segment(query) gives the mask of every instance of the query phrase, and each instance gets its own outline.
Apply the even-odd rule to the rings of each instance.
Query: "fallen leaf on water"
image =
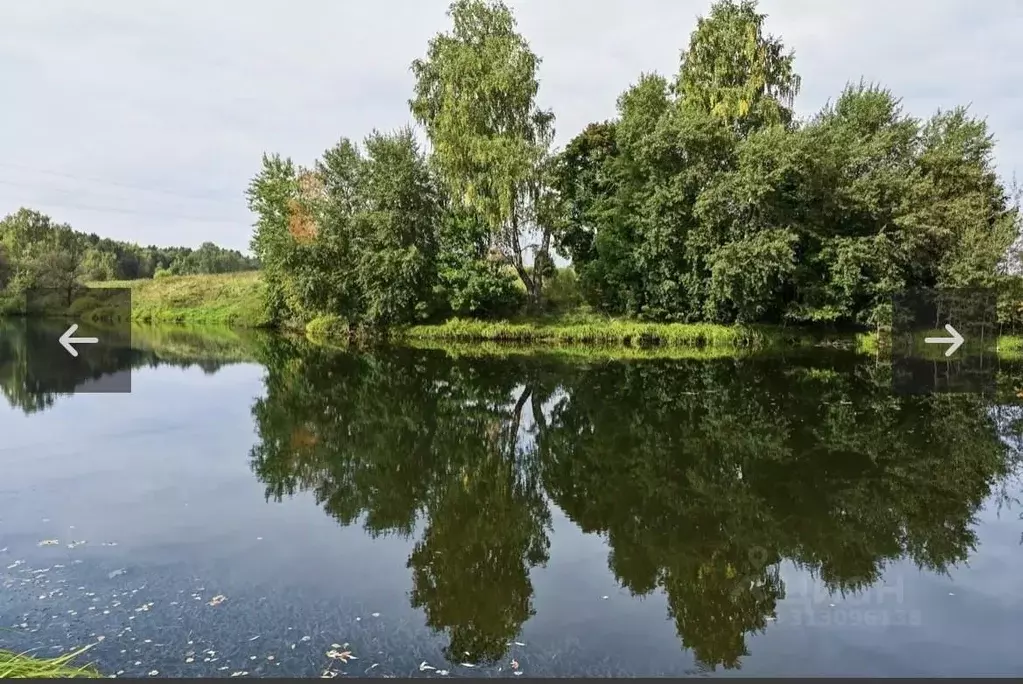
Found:
[[[55,539],[46,539],[48,540],[43,540],[38,543],[38,547],[50,546],[54,546],[60,544],[59,540]]]
[[[518,670],[519,668],[519,663],[515,660],[513,659],[510,664],[513,670]]]
[[[227,600],[227,597],[223,595],[215,595],[208,603],[208,605],[213,606],[217,606],[221,604]]]

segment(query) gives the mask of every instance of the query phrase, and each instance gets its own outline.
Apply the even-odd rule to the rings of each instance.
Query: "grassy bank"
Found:
[[[454,319],[441,324],[414,326],[404,331],[403,336],[411,340],[466,343],[483,342],[511,342],[535,345],[610,345],[632,347],[668,347],[735,348],[764,346],[773,335],[762,328],[705,324],[662,324],[638,322],[587,315],[567,315],[528,321],[486,321]]]
[[[99,288],[130,288],[132,293],[132,320],[144,323],[179,323],[247,327],[262,327],[268,323],[263,302],[263,287],[260,274],[254,271],[219,275],[169,276],[148,280],[98,282],[89,286]]]
[[[56,658],[37,658],[27,655],[0,650],[0,678],[97,678],[101,676],[96,670],[89,666],[83,666],[71,664],[87,649],[82,649],[73,653]]]
[[[743,349],[813,344],[820,341],[804,331],[757,326],[732,326],[709,324],[661,324],[613,318],[581,310],[570,313],[500,321],[453,319],[442,323],[413,326],[395,332],[393,337],[415,343],[469,345],[513,343],[533,347],[587,348],[602,347],[604,351],[645,350],[689,349],[712,355]],[[256,328],[268,325],[263,300],[263,285],[258,271],[232,274],[193,276],[167,276],[151,280],[103,282],[90,285],[97,288],[124,287],[132,290],[132,318],[137,322]],[[305,330],[310,337],[328,341],[341,339],[346,335],[330,316],[310,321]]]

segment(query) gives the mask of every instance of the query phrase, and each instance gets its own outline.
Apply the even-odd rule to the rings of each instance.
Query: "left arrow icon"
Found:
[[[59,337],[59,342],[72,357],[78,357],[80,352],[73,346],[76,344],[97,344],[100,340],[95,337],[73,337],[79,328],[78,324],[73,324]]]

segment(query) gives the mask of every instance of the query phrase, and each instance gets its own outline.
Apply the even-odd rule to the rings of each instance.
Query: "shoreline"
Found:
[[[836,330],[828,327],[694,323],[661,323],[615,318],[581,309],[562,313],[515,317],[507,320],[451,319],[440,322],[395,328],[377,337],[351,334],[337,317],[325,316],[273,326],[263,304],[264,289],[260,271],[254,271],[208,276],[171,276],[148,280],[89,283],[90,288],[130,288],[132,295],[132,322],[152,326],[162,325],[275,331],[302,335],[314,342],[340,346],[378,341],[420,346],[457,348],[460,353],[508,354],[556,352],[560,354],[631,358],[668,357],[708,358],[773,350],[817,347],[840,348],[879,357],[887,353],[887,346],[875,331]],[[1023,354],[1023,337],[1003,335],[990,348],[999,357],[1019,359]]]

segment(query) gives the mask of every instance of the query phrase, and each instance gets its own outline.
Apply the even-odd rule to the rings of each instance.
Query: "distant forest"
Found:
[[[157,278],[166,275],[212,274],[258,269],[258,261],[235,250],[229,250],[208,242],[198,248],[143,246],[82,233],[39,212],[23,208],[0,220],[0,296],[7,299],[33,289],[48,288],[65,290],[88,282]]]

